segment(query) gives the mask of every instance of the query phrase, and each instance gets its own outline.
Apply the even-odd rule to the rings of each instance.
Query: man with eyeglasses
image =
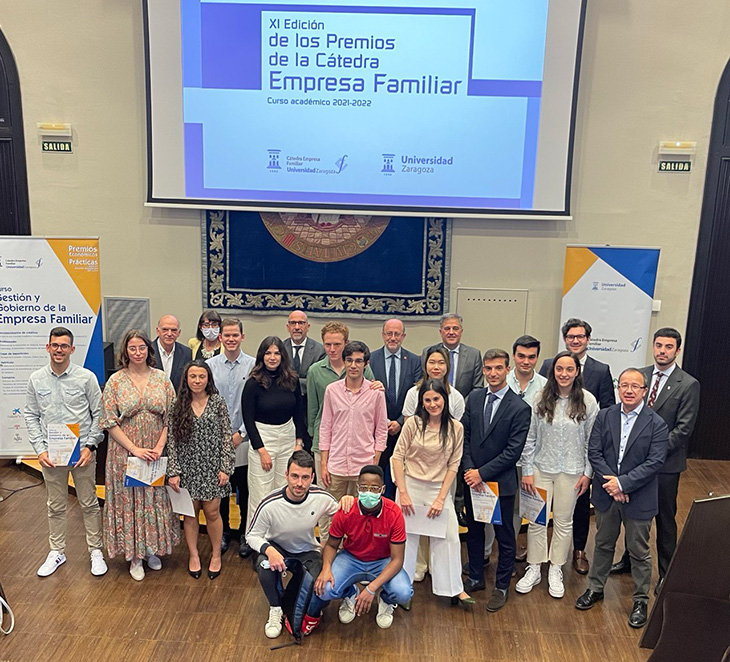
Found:
[[[50,356],[50,364],[32,373],[29,380],[24,411],[24,418],[29,434],[29,440],[38,456],[47,490],[47,498],[50,550],[45,561],[37,571],[38,576],[47,577],[56,571],[66,560],[66,513],[68,494],[68,473],[72,473],[77,496],[82,513],[91,565],[91,573],[96,576],[104,575],[108,570],[101,551],[102,543],[101,515],[96,490],[96,450],[104,435],[99,424],[102,409],[100,388],[95,375],[89,370],[71,363],[71,355],[75,352],[73,332],[64,327],[56,327],[51,330],[46,350]],[[71,465],[57,466],[49,455],[49,425],[77,426],[80,452],[78,457]]]
[[[167,314],[161,317],[156,328],[157,339],[152,342],[155,353],[156,367],[163,370],[172,383],[177,394],[184,368],[192,359],[192,352],[190,348],[176,341],[181,333],[180,323],[175,316]]]
[[[385,477],[385,497],[395,499],[395,485],[390,474],[390,458],[397,442],[404,419],[403,410],[406,394],[422,376],[422,367],[419,357],[402,346],[406,336],[404,323],[396,318],[385,321],[381,333],[384,345],[372,352],[370,363],[375,378],[387,386],[385,391],[388,420],[388,433],[387,446],[380,459],[379,465],[383,468]]]
[[[639,369],[630,368],[623,371],[619,378],[619,393],[620,403],[599,412],[592,430],[588,447],[588,458],[594,470],[592,500],[596,510],[595,550],[587,590],[576,600],[576,609],[588,610],[604,597],[604,587],[612,565],[616,543],[623,525],[631,562],[631,570],[634,583],[633,607],[628,620],[630,627],[640,628],[646,625],[648,596],[651,581],[652,563],[649,541],[652,521],[658,511],[658,478],[666,457],[669,441],[668,427],[662,418],[643,402],[643,397],[647,387],[645,376]]]
[[[295,310],[288,315],[287,328],[290,337],[284,340],[284,346],[291,359],[294,371],[298,374],[304,410],[306,416],[308,408],[307,403],[307,374],[311,365],[325,358],[324,345],[307,336],[310,326],[306,313],[300,310]],[[309,451],[312,447],[312,438],[307,429],[303,436],[303,447]]]
[[[346,374],[345,379],[332,382],[325,390],[322,416],[319,434],[319,449],[321,456],[320,476],[323,485],[338,501],[346,494],[356,496],[359,472],[364,465],[378,464],[381,454],[386,449],[388,418],[384,391],[371,388],[371,382],[363,376],[370,359],[369,347],[360,341],[351,341],[344,348],[342,355]]]
[[[592,329],[590,323],[577,318],[571,318],[566,321],[561,330],[566,349],[577,355],[580,362],[584,388],[593,394],[602,410],[615,404],[615,395],[613,381],[609,366],[587,355]],[[580,574],[588,574],[589,564],[585,551],[590,525],[590,501],[589,490],[577,498],[573,518],[573,569]],[[539,372],[542,376],[547,377],[552,369],[553,358],[544,360]]]
[[[403,568],[406,536],[404,516],[396,503],[382,496],[384,488],[382,468],[376,465],[367,465],[361,468],[356,478],[357,504],[345,511],[346,506],[335,514],[327,543],[322,550],[322,570],[315,582],[315,593],[309,606],[306,621],[307,631],[311,632],[320,622],[323,608],[333,599],[343,598],[338,613],[340,622],[347,624],[369,612],[379,590],[376,624],[383,629],[392,626],[394,606],[407,604],[413,592],[409,577]],[[360,582],[368,582],[360,592],[355,586]],[[344,538],[343,549],[337,552]]]

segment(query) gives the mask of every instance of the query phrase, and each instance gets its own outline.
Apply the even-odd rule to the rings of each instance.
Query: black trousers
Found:
[[[230,479],[233,490],[238,492],[238,502],[241,514],[241,529],[245,534],[246,519],[247,513],[249,492],[248,487],[248,466],[244,466],[236,467],[233,474]],[[230,516],[230,498],[221,499],[220,506],[220,512],[223,524],[223,533],[229,533],[232,531],[229,520]]]
[[[503,524],[494,526],[495,536],[498,546],[498,562],[496,572],[496,588],[508,590],[515,562],[516,545],[513,518],[515,495],[507,496],[499,496]],[[467,487],[464,492],[468,530],[466,537],[469,567],[469,579],[482,582],[484,574],[485,523],[474,520],[473,509],[471,499],[471,490]]]
[[[256,568],[259,581],[269,603],[270,607],[277,607],[281,606],[281,597],[283,593],[283,586],[280,572],[265,568],[260,564],[267,559],[266,554],[259,554],[256,563]],[[269,543],[286,558],[293,558],[300,559],[312,577],[317,578],[321,571],[322,567],[322,557],[320,551],[312,551],[295,554],[296,553],[290,553],[276,543]]]
[[[584,551],[585,549],[589,533],[590,523],[590,485],[588,489],[577,499],[573,516],[573,541],[574,551]]]

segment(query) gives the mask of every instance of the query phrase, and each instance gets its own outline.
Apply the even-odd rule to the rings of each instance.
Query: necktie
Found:
[[[651,392],[648,399],[648,403],[647,403],[650,408],[653,408],[657,397],[660,383],[664,373],[658,372],[655,379]]]
[[[454,387],[455,369],[455,358],[456,350],[450,350],[450,370],[448,378],[449,384]]]
[[[301,363],[299,354],[302,346],[294,346],[294,352],[295,352],[293,361],[293,365],[295,372],[299,373]]]
[[[397,358],[395,354],[391,354],[389,371],[387,389],[387,398],[389,403],[395,405],[397,396],[396,381],[396,366],[395,362]]]
[[[488,429],[491,422],[493,407],[494,402],[497,400],[497,396],[493,393],[489,392],[487,399],[487,403],[484,412],[484,430],[485,435]]]

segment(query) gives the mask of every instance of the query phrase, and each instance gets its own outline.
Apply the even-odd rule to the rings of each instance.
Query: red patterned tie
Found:
[[[650,394],[647,403],[650,408],[653,408],[658,394],[659,387],[661,380],[664,374],[660,372],[656,374],[656,378]]]

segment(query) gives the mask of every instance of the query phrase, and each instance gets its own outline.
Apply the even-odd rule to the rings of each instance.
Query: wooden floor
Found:
[[[546,579],[528,595],[518,595],[511,589],[509,602],[501,612],[490,615],[484,610],[490,591],[476,593],[477,605],[469,612],[454,607],[431,595],[429,578],[416,586],[412,611],[397,610],[391,630],[380,630],[371,614],[345,626],[338,622],[335,608],[330,607],[319,630],[300,646],[272,652],[263,631],[268,608],[249,561],[237,558],[235,544],[225,557],[222,575],[212,583],[205,575],[197,582],[188,576],[184,543],[178,548],[159,573],[148,571],[143,583],[132,581],[126,564],[120,557],[110,561],[108,575],[96,579],[89,572],[80,511],[74,497],[69,502],[68,561],[52,576],[41,580],[35,573],[47,554],[47,530],[44,487],[21,491],[0,503],[0,579],[16,613],[15,633],[0,639],[0,662],[27,662],[32,660],[145,661],[261,660],[340,661],[350,658],[423,662],[448,659],[535,662],[610,660],[614,662],[646,661],[649,652],[638,647],[640,633],[627,626],[627,615],[631,605],[632,581],[627,574],[609,579],[605,601],[588,612],[578,612],[572,603],[585,590],[586,580],[566,566],[566,595],[561,601],[547,595]],[[730,462],[692,461],[680,484],[680,525],[684,520],[693,499],[709,494],[730,494]],[[0,487],[13,489],[32,484],[38,480],[12,465],[1,465]],[[201,549],[206,559],[210,549],[206,538],[201,537]],[[486,581],[494,583],[494,563]],[[288,641],[285,633],[275,643]]]

